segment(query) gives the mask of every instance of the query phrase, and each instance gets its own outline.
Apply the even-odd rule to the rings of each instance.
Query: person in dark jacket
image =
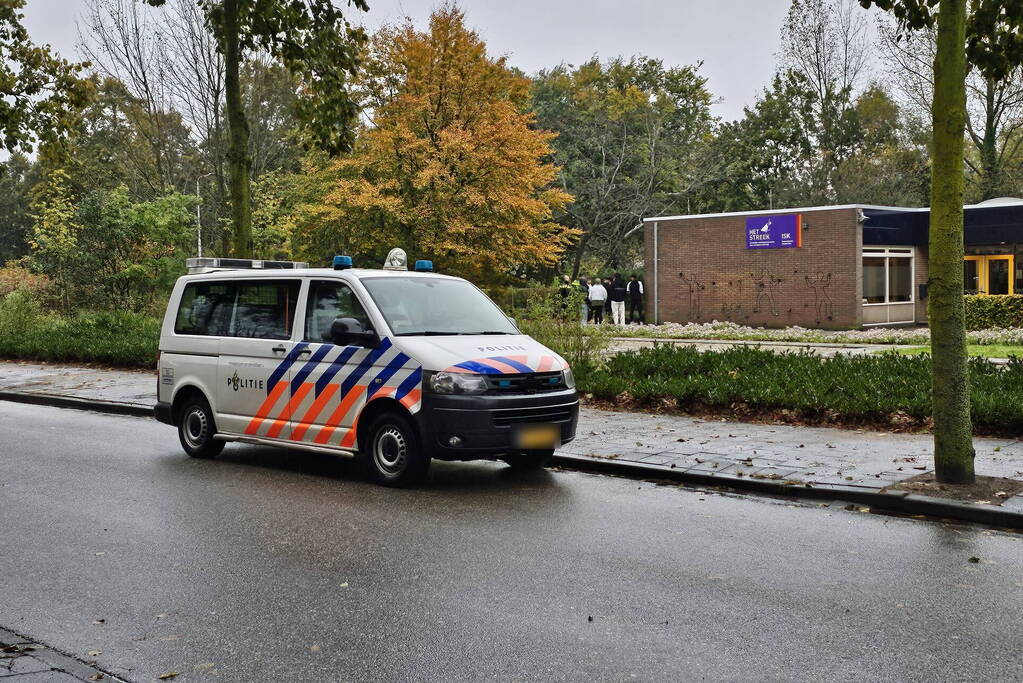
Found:
[[[627,289],[625,281],[620,273],[615,273],[612,278],[609,290],[609,299],[611,303],[611,312],[613,325],[625,325],[625,308],[627,296]]]
[[[590,302],[588,294],[589,290],[589,284],[587,278],[581,276],[578,280],[578,288],[583,294],[584,299],[581,311],[581,322],[585,323],[590,321],[591,314],[590,307]]]
[[[644,313],[644,291],[643,282],[633,273],[627,285],[627,291],[628,313],[627,322],[631,324],[634,320],[634,315],[636,324],[644,324],[645,320]]]
[[[604,315],[606,320],[611,320],[611,300],[610,295],[612,282],[612,278],[606,277],[601,281],[608,295],[605,301],[604,308]]]
[[[559,287],[560,304],[559,307],[560,310],[559,317],[563,320],[567,318],[568,307],[571,294],[571,282],[568,275],[563,275]]]

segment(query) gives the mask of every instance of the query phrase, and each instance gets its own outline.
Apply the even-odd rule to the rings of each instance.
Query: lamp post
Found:
[[[203,257],[203,247],[201,231],[201,209],[200,186],[200,180],[213,174],[215,172],[210,172],[196,177],[196,192],[197,204],[196,209],[197,231],[197,243],[198,257]]]

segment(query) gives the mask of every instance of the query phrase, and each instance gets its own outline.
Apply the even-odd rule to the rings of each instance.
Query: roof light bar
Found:
[[[195,274],[223,270],[255,269],[274,270],[308,268],[309,264],[305,262],[279,261],[226,258],[200,257],[186,259],[185,264],[190,274]]]

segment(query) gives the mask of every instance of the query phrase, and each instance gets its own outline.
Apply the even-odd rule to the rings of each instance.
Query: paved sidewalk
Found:
[[[802,485],[877,492],[901,480],[932,470],[932,440],[929,434],[906,434],[845,429],[762,424],[624,412],[613,412],[584,408],[577,439],[560,449],[559,454],[604,458],[690,473]],[[977,474],[1023,480],[1023,440],[976,438]]]
[[[837,496],[879,493],[893,483],[932,470],[932,451],[930,435],[736,422],[582,408],[577,438],[557,452],[566,464],[616,463],[627,471],[653,477],[663,476],[751,488],[786,487],[791,490],[810,488]],[[126,371],[0,361],[0,398],[63,399],[81,402],[76,407],[144,413],[155,402],[155,374],[150,371]],[[1023,480],[1023,440],[976,438],[977,474]],[[1023,514],[1023,494],[1004,501],[999,509]]]
[[[0,361],[0,393],[12,392],[41,397],[63,397],[150,410],[156,401],[155,393],[157,382],[155,371],[151,370],[125,371],[66,365],[25,363],[14,361]]]

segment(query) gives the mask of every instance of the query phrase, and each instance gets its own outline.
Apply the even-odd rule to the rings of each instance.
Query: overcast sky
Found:
[[[471,0],[462,0],[468,23],[482,35],[492,53],[509,55],[511,63],[529,73],[564,62],[577,65],[594,54],[603,58],[620,55],[642,54],[663,60],[668,65],[704,63],[702,70],[714,95],[722,100],[715,108],[717,115],[729,120],[741,116],[743,106],[752,102],[773,73],[780,42],[780,29],[790,0]],[[85,0],[28,0],[25,11],[27,28],[35,42],[50,44],[66,57],[76,57],[77,31],[75,21]],[[363,19],[368,29],[409,16],[421,27],[437,3],[429,0],[368,0],[371,10]],[[362,13],[352,11],[353,19]]]

